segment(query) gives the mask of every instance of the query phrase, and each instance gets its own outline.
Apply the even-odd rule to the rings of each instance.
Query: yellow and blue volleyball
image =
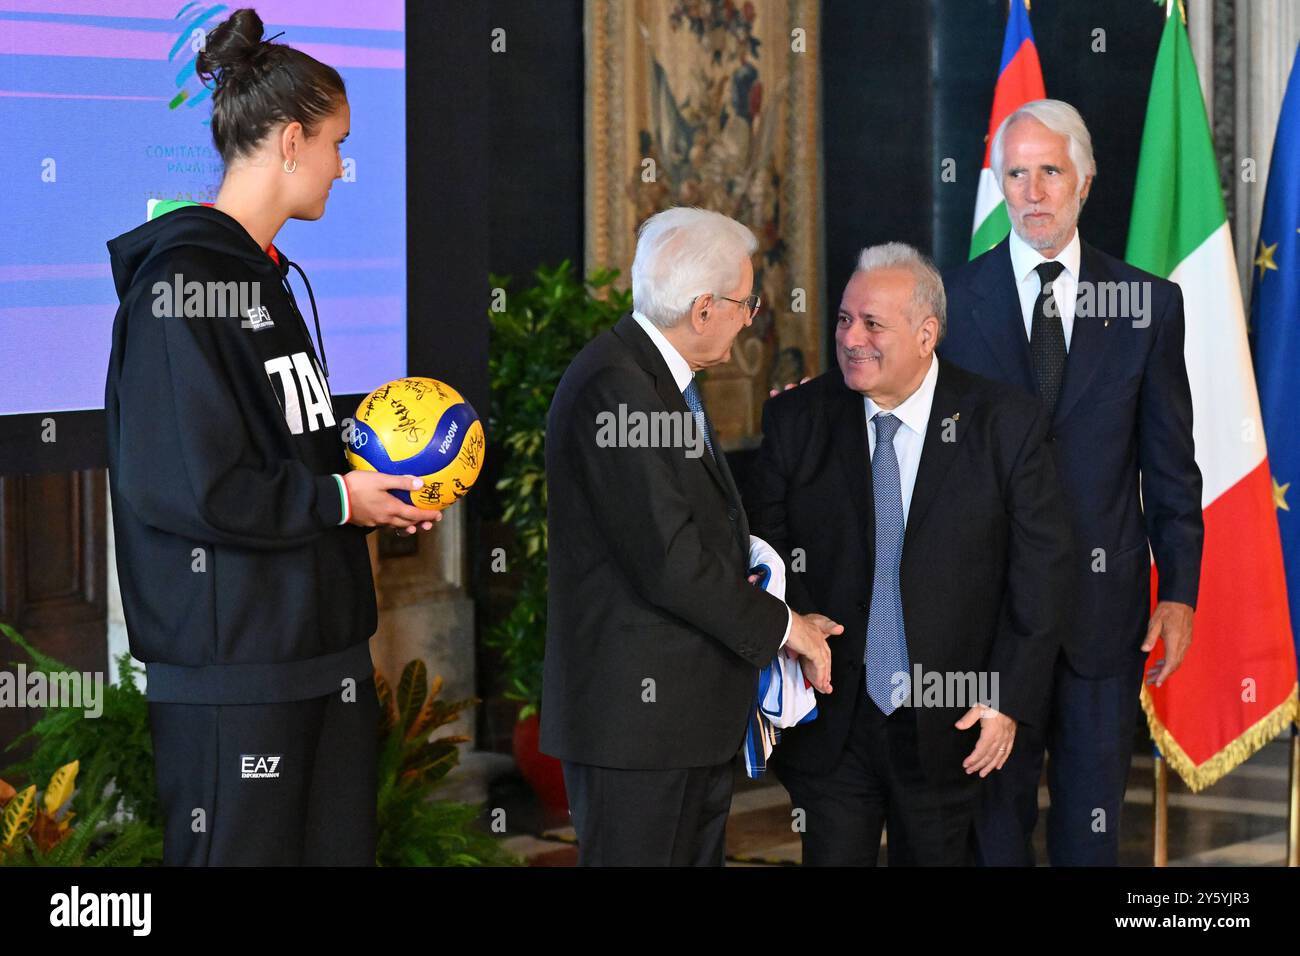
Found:
[[[350,436],[345,432],[347,459],[354,469],[420,477],[424,484],[420,490],[391,492],[405,502],[429,510],[442,510],[467,494],[481,471],[485,450],[484,428],[473,408],[453,387],[432,378],[412,376],[391,381],[372,391],[358,406]]]

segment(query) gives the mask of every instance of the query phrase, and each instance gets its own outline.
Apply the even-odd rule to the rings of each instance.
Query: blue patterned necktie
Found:
[[[699,431],[703,436],[705,444],[711,456],[713,455],[710,433],[699,390],[696,380],[692,378],[683,395],[692,413]]]
[[[900,566],[904,531],[900,471],[893,440],[901,421],[891,414],[882,412],[875,415],[876,437],[875,452],[871,460],[875,515],[875,548],[874,575],[865,654],[867,695],[887,717],[896,708],[892,698],[895,686],[894,675],[901,672],[911,678],[904,626],[900,584]]]

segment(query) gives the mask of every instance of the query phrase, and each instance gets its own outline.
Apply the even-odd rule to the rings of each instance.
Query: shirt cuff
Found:
[[[344,525],[350,520],[351,514],[350,502],[347,487],[341,475],[334,473],[332,477],[337,481],[341,503],[342,518],[337,524]]]
[[[787,624],[784,635],[778,649],[784,648],[789,639],[791,633],[793,620],[792,612],[787,605],[787,613],[788,617]]]

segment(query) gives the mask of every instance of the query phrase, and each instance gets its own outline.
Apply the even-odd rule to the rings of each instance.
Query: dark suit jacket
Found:
[[[549,599],[541,722],[541,750],[562,759],[605,767],[659,769],[714,765],[732,759],[740,747],[756,692],[758,669],[771,661],[785,632],[789,616],[782,602],[747,583],[749,528],[726,458],[688,457],[682,448],[600,447],[596,417],[603,412],[691,413],[663,358],[643,329],[629,314],[583,349],[566,371],[550,407],[546,440],[549,544]]]
[[[1041,724],[1045,718],[1053,661],[1058,652],[1068,560],[1067,519],[1044,440],[1046,425],[1040,402],[942,361],[905,528],[900,575],[905,630],[911,664],[933,672],[998,672],[999,709],[1019,721]],[[818,697],[818,718],[783,732],[775,756],[780,763],[811,773],[830,772],[843,751],[861,682],[874,570],[874,497],[863,396],[847,387],[838,368],[772,399],[764,407],[763,440],[746,493],[753,529],[788,559],[787,600],[794,611],[820,610],[845,627],[843,635],[831,637],[833,694]],[[922,765],[935,782],[962,775],[961,763],[978,740],[979,725],[963,733],[952,726],[968,706],[916,708]]]
[[[1150,544],[1159,572],[1159,599],[1196,605],[1202,549],[1201,477],[1194,455],[1191,396],[1184,358],[1184,317],[1181,291],[1176,284],[1146,273],[1082,243],[1080,295],[1088,282],[1150,282],[1150,316],[1137,322],[1132,317],[1075,316],[1063,385],[1048,438],[1069,509],[1075,544],[1072,568],[1074,606],[1064,646],[1071,667],[1088,677],[1122,674],[1140,652],[1150,614]],[[989,252],[947,273],[948,330],[940,355],[968,369],[1036,394],[1031,356],[1011,265],[1008,239]]]

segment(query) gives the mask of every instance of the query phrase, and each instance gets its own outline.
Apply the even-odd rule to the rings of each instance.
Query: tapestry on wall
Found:
[[[761,408],[771,386],[821,372],[823,324],[819,98],[817,65],[819,10],[817,0],[749,0],[587,0],[585,9],[586,57],[586,266],[617,268],[627,284],[639,225],[652,213],[677,205],[699,206],[723,213],[749,226],[759,241],[754,288],[765,304],[750,328],[741,331],[730,361],[701,375],[706,404],[717,431],[728,449],[753,446],[759,437]]]

